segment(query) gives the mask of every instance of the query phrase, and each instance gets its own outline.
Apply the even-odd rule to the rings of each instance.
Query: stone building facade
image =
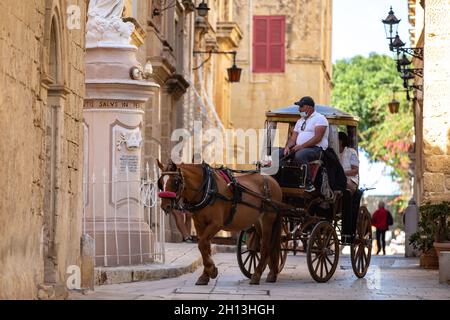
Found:
[[[138,30],[142,30],[142,36],[138,42],[133,43],[139,47],[138,58],[142,65],[150,63],[153,70],[152,79],[158,86],[154,88],[153,92],[144,109],[144,134],[143,163],[153,165],[157,158],[164,163],[169,160],[172,147],[171,134],[174,129],[186,127],[185,115],[189,113],[189,103],[184,96],[190,86],[191,57],[189,53],[193,51],[193,34],[194,22],[193,12],[195,8],[193,1],[174,1],[170,2],[158,0],[147,1],[135,0],[127,0],[124,15],[127,20],[130,16],[135,20]],[[166,215],[166,241],[176,241],[182,238],[177,229],[173,217]]]
[[[423,91],[417,90],[415,94],[414,106],[415,118],[415,175],[414,196],[418,204],[428,201],[437,202],[450,200],[450,112],[449,108],[450,100],[450,2],[443,0],[413,1],[409,0],[410,21],[414,27],[411,31],[413,47],[424,47],[424,60],[414,59],[413,63],[416,68],[423,68],[423,79],[415,78],[415,85],[423,85]]]
[[[232,65],[232,55],[213,55],[208,59],[208,53],[194,54],[194,51],[232,51],[238,47],[242,34],[237,24],[233,22],[233,0],[220,0],[208,1],[209,12],[206,17],[200,17],[195,9],[201,1],[179,0],[170,2],[158,0],[147,1],[135,0],[127,0],[124,16],[133,18],[143,31],[142,43],[134,43],[139,46],[138,58],[142,64],[151,63],[153,70],[152,80],[159,85],[154,91],[145,108],[143,162],[152,164],[158,159],[165,162],[170,158],[172,147],[178,142],[170,140],[174,129],[185,129],[192,133],[194,129],[194,121],[201,121],[203,130],[214,126],[225,128],[231,106],[231,85],[228,81],[226,69]],[[182,237],[177,230],[173,217],[167,216],[166,221],[166,240],[177,241]],[[188,152],[183,155],[183,161],[191,162],[194,156],[193,152]],[[136,35],[133,39],[139,39]]]
[[[230,123],[235,129],[264,128],[265,112],[269,110],[291,105],[301,97],[307,95],[312,96],[316,103],[326,105],[330,103],[332,84],[331,39],[332,21],[332,0],[302,0],[268,1],[236,0],[234,6],[235,21],[243,29],[243,37],[238,54],[238,65],[244,69],[240,83],[232,86],[231,97]]]
[[[0,186],[0,299],[24,299],[65,297],[66,268],[71,265],[80,265],[80,247],[82,204],[82,153],[83,147],[81,126],[84,91],[84,66],[86,6],[86,0],[62,0],[18,1],[6,0],[0,2],[1,17],[0,22],[0,138],[1,143],[0,162],[0,172],[3,182]]]

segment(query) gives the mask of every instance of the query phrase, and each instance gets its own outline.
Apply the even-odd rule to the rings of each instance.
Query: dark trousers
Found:
[[[342,204],[342,234],[345,235],[351,235],[354,233],[355,227],[356,222],[354,218],[354,214],[352,206],[352,196],[350,191],[346,189],[343,193],[342,200],[341,198]]]
[[[381,251],[381,247],[383,251],[383,254],[385,254],[385,244],[386,246],[385,240],[385,236],[386,230],[383,230],[377,229],[376,232],[377,248],[378,246],[377,254]]]
[[[294,153],[287,158],[293,159],[295,164],[299,166],[303,165],[316,160],[319,160],[321,154],[322,148],[317,146],[313,147],[306,148],[296,152],[294,156]],[[312,183],[311,178],[311,174],[309,169],[308,167],[307,174],[307,181]],[[280,149],[279,154],[280,159],[284,158],[284,149]],[[283,165],[284,161],[280,161],[280,166]]]

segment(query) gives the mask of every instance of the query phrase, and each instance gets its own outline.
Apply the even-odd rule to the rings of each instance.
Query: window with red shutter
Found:
[[[284,72],[285,66],[285,16],[254,16],[253,23],[253,72],[258,73],[271,73]]]

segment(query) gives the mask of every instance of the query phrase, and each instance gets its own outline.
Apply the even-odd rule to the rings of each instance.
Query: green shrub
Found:
[[[415,248],[425,253],[426,252],[433,248],[433,242],[444,242],[450,240],[450,202],[441,202],[443,203],[436,204],[426,203],[420,207],[420,216],[418,226],[418,231],[410,236],[409,243]]]

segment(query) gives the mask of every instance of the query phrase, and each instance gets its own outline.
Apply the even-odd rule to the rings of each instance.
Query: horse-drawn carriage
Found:
[[[341,246],[350,245],[351,261],[354,273],[359,278],[364,277],[370,263],[372,242],[371,217],[366,207],[360,205],[363,189],[358,190],[354,195],[349,206],[343,206],[343,200],[348,201],[349,197],[348,190],[324,190],[324,173],[326,180],[327,175],[323,160],[319,160],[302,167],[295,166],[289,162],[281,164],[275,178],[281,187],[283,195],[283,203],[289,205],[287,209],[282,210],[283,217],[279,263],[279,272],[283,268],[289,251],[295,255],[299,252],[305,252],[309,271],[314,280],[318,282],[326,282],[331,278],[337,268]],[[338,132],[343,131],[347,133],[350,147],[357,149],[357,129],[358,119],[335,108],[317,105],[315,110],[324,115],[329,123],[329,146],[338,154]],[[239,266],[243,274],[250,278],[260,259],[259,248],[259,235],[256,226],[240,232],[237,244],[237,258]],[[294,105],[286,108],[267,112],[266,129],[278,129],[280,139],[279,147],[283,148],[293,130],[296,122],[299,118],[298,107]],[[313,193],[304,192],[306,170],[311,170],[314,183],[318,191]],[[273,138],[269,133],[267,144],[267,155],[271,157],[275,150]],[[342,223],[345,219],[347,234],[345,240],[342,234]],[[277,151],[273,156],[278,157]]]
[[[325,158],[307,166],[298,167],[287,162],[282,165],[276,174],[272,176],[265,173],[265,167],[259,164],[257,170],[242,172],[223,167],[213,168],[207,164],[176,164],[171,161],[165,166],[159,163],[162,172],[158,182],[162,201],[161,206],[167,214],[175,210],[187,210],[193,212],[193,218],[198,237],[198,247],[202,254],[204,269],[196,284],[205,285],[212,279],[217,277],[218,271],[211,257],[211,240],[218,231],[240,231],[237,246],[237,260],[243,274],[251,279],[250,284],[259,284],[261,275],[268,264],[270,271],[265,281],[276,282],[279,272],[283,269],[288,253],[306,252],[308,268],[312,277],[319,282],[327,282],[336,270],[341,246],[350,245],[353,270],[357,277],[364,277],[370,264],[372,243],[371,218],[367,208],[359,205],[364,190],[360,189],[350,199],[350,203],[344,200],[349,198],[345,186],[339,190],[331,182],[331,172],[327,172]],[[349,147],[357,148],[357,130],[358,118],[331,107],[316,106],[316,111],[324,115],[329,121],[329,148],[324,154],[333,153],[332,148],[338,152],[338,131],[347,131],[349,138]],[[285,147],[285,137],[289,137],[299,116],[297,105],[272,112],[267,112],[266,129],[278,129],[282,138],[279,147]],[[305,193],[304,186],[306,170],[311,170],[317,191],[313,193]],[[272,137],[268,134],[268,151],[274,151]],[[339,163],[328,168],[338,167],[342,169]],[[341,233],[344,228],[346,237]]]

